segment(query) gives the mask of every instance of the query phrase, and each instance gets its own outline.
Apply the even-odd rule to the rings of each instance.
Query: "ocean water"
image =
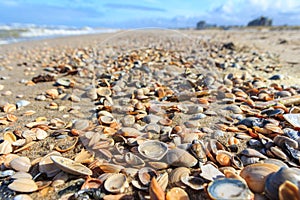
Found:
[[[12,43],[29,40],[35,40],[39,39],[52,38],[64,36],[77,35],[81,35],[101,33],[106,33],[115,32],[118,30],[116,29],[111,29],[97,28],[85,27],[79,28],[75,27],[59,26],[51,26],[43,25],[45,26],[40,26],[33,24],[10,24],[8,25],[0,25],[0,45]]]

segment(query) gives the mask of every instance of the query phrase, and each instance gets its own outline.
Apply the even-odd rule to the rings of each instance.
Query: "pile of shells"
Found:
[[[202,41],[185,49],[175,44],[179,43],[176,38],[156,47],[134,48],[130,51],[118,50],[117,55],[108,55],[109,50],[103,52],[94,48],[67,49],[62,53],[52,50],[53,56],[42,59],[48,61],[42,64],[47,74],[36,76],[30,81],[25,81],[26,87],[34,87],[41,82],[52,82],[45,91],[41,91],[31,100],[20,100],[16,102],[0,102],[1,113],[0,120],[1,130],[0,153],[1,168],[0,175],[0,198],[29,199],[33,198],[88,199],[211,199],[251,199],[265,197],[272,199],[300,199],[300,131],[300,89],[295,86],[283,86],[254,75],[250,75],[245,69],[254,70],[253,65],[262,66],[265,60],[274,62],[266,56],[262,59],[257,58],[257,54],[243,51],[231,44]],[[39,116],[32,106],[33,101],[41,103],[49,116]],[[238,66],[244,67],[241,74],[228,73],[228,68],[234,68]],[[259,68],[255,69],[270,73],[276,69],[275,64],[272,69]]]

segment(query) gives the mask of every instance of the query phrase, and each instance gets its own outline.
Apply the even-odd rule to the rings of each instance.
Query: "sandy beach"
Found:
[[[203,175],[203,165],[212,165],[224,176],[224,167],[231,167],[238,176],[246,165],[252,165],[241,159],[244,149],[249,148],[264,152],[266,141],[271,142],[278,135],[287,137],[286,127],[298,132],[299,126],[288,123],[283,116],[295,110],[295,114],[300,113],[300,56],[300,30],[271,30],[267,28],[246,29],[236,30],[134,30],[92,35],[74,36],[0,45],[0,135],[1,139],[0,148],[1,174],[0,199],[14,199],[15,195],[25,194],[33,199],[134,199],[173,199],[172,188],[181,188],[189,199],[209,199],[208,188],[214,181],[212,174]],[[225,164],[218,160],[217,154],[211,157],[198,151],[194,152],[191,146],[197,141],[202,141],[207,146],[210,140],[219,142],[230,155],[229,161],[233,155],[242,160],[242,166],[234,166],[233,162]],[[167,146],[166,152],[161,159],[156,160],[141,153],[142,144],[147,140],[160,142]],[[299,169],[299,162],[278,144],[274,143],[272,147],[278,147],[287,158],[265,152],[264,156],[277,159],[285,165]],[[190,177],[197,177],[196,189],[187,183],[172,179],[177,168],[186,168]],[[256,191],[248,181],[247,189],[240,198],[272,198],[264,188]],[[9,175],[2,175],[9,170],[13,173],[25,172],[31,181],[20,190],[15,180]],[[114,190],[108,186],[111,177],[108,173],[115,173],[126,179],[127,186],[123,183]],[[273,129],[263,125],[248,126],[240,122],[249,117],[257,117],[272,125]],[[69,164],[70,169],[62,165],[63,161],[55,161],[53,155],[81,163],[77,168]],[[144,186],[138,172],[147,167],[154,171],[144,171],[150,177]],[[262,144],[254,147],[248,143],[252,139]],[[270,114],[269,108],[276,110],[277,114]],[[181,157],[187,153],[185,162]],[[260,163],[269,159],[259,159]],[[21,161],[16,158],[29,158]],[[167,179],[161,178],[166,173]],[[113,168],[112,164],[121,166]],[[292,147],[298,151],[300,147]]]

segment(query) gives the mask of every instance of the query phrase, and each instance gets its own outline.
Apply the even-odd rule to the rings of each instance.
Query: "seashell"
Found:
[[[61,170],[58,168],[56,166],[51,159],[50,156],[60,156],[62,155],[58,152],[54,151],[47,154],[47,155],[43,157],[39,163],[39,171],[42,173],[46,173],[47,177],[52,177],[59,173]]]
[[[120,165],[116,165],[108,163],[104,163],[100,165],[99,168],[105,173],[119,173],[123,168],[124,170],[124,167]]]
[[[75,156],[74,161],[75,161],[82,164],[91,164],[89,163],[93,162],[95,154],[94,152],[90,153],[92,152],[87,151],[84,149],[82,149],[80,153],[79,153]]]
[[[282,161],[278,159],[269,158],[264,160],[261,162],[266,163],[273,164],[278,166],[279,168],[284,167],[288,167],[287,164],[286,164]]]
[[[17,121],[18,120],[17,116],[16,116],[12,114],[7,114],[6,117],[8,121],[13,122]]]
[[[61,169],[61,170],[74,175],[92,175],[92,171],[90,169],[79,163],[77,163],[74,161],[70,159],[59,156],[53,155],[50,156],[50,157],[53,162],[54,162],[57,167]]]
[[[88,89],[85,94],[86,96],[87,97],[92,100],[96,100],[98,96],[97,97],[97,92],[96,88],[92,87],[93,88]]]
[[[158,185],[163,189],[161,190],[165,191],[168,185],[169,181],[168,182],[169,178],[168,173],[166,172],[162,174],[157,178]]]
[[[135,121],[135,117],[132,115],[125,115],[124,118],[121,119],[121,124],[122,122],[123,126],[128,127],[130,127],[134,125]]]
[[[218,199],[254,199],[254,195],[250,190],[245,183],[237,179],[234,179],[225,178],[221,179],[218,179],[209,183],[207,190],[208,193],[211,199],[217,200]]]
[[[184,167],[179,167],[174,169],[173,169],[169,175],[169,184],[172,186],[182,186],[182,182],[181,181],[182,177],[186,177],[189,176],[190,172],[190,170],[188,168]]]
[[[13,150],[11,143],[8,141],[4,140],[0,145],[0,154],[7,154],[12,152]]]
[[[282,167],[281,169],[276,172],[269,175],[266,179],[265,186],[264,190],[267,197],[271,199],[279,199],[279,189],[282,184],[287,181],[289,181],[294,184],[297,185],[299,184],[300,180],[300,169],[296,168],[288,168]]]
[[[84,120],[81,119],[77,120],[76,120],[73,122],[72,129],[80,130],[83,131],[89,128],[90,125],[88,120]]]
[[[293,148],[296,149],[298,148],[298,142],[288,137],[280,135],[276,135],[278,136],[274,137],[273,142],[278,146],[282,148],[285,148],[285,143],[286,143]]]
[[[81,190],[95,188],[95,189],[99,188],[102,184],[102,181],[100,179],[88,177],[84,183],[81,187]]]
[[[300,113],[295,113],[297,114],[291,113],[293,114],[284,114],[283,116],[286,121],[290,123],[293,127],[298,128],[300,128]]]
[[[74,148],[75,148],[76,145],[78,141],[78,137],[67,137],[63,139],[62,139],[58,142],[56,143],[54,148],[59,152],[63,153],[69,151]]]
[[[168,164],[164,162],[148,162],[149,166],[150,166],[155,169],[161,170],[162,169],[167,169],[168,168]]]
[[[286,181],[280,185],[279,190],[279,199],[282,200],[292,200],[290,199],[298,200],[300,199],[300,195],[299,186],[287,180],[288,181]]]
[[[199,167],[201,168],[201,172],[200,176],[208,180],[213,181],[216,179],[223,177],[224,177],[224,174],[219,171],[214,165],[210,164],[206,164],[202,166]]]
[[[20,108],[23,107],[27,106],[32,102],[30,102],[26,100],[20,100],[16,102],[16,106],[18,110]]]
[[[283,160],[287,160],[287,155],[278,147],[270,147],[270,151],[277,157]]]
[[[217,151],[220,150],[225,150],[225,148],[220,142],[215,139],[210,139],[207,145],[207,149],[211,154],[215,156]]]
[[[25,194],[19,194],[15,196],[13,200],[33,200],[29,195]]]
[[[59,85],[63,86],[68,87],[72,84],[74,84],[71,82],[73,81],[67,78],[60,78],[58,79],[57,79],[55,83],[58,85]]]
[[[99,121],[101,124],[108,125],[109,125],[117,121],[112,117],[110,116],[101,116],[99,117]]]
[[[132,167],[141,168],[145,166],[145,162],[139,157],[130,152],[127,152],[125,155],[125,159],[126,163],[132,166]]]
[[[46,94],[52,99],[54,99],[58,98],[59,94],[58,90],[56,89],[48,89],[47,91],[46,89]]]
[[[21,156],[23,157],[18,157],[13,159],[10,163],[11,168],[12,168],[17,171],[28,172],[31,166],[30,158],[26,157]]]
[[[282,129],[277,125],[272,123],[268,123],[263,127],[266,129],[276,133],[283,134],[284,133]]]
[[[205,163],[207,160],[206,154],[205,147],[202,141],[196,140],[194,140],[191,145],[190,148],[191,153],[199,160],[199,162]]]
[[[191,167],[195,166],[198,162],[198,160],[186,151],[178,148],[174,148],[174,149],[169,150],[166,155],[166,160],[169,165],[181,167]]]
[[[99,87],[101,88],[97,88],[96,91],[99,96],[111,96],[112,93],[110,88],[106,87]]]
[[[259,157],[250,157],[242,155],[240,158],[244,166],[250,165],[256,163],[258,163],[260,159]]]
[[[14,150],[14,153],[16,153],[20,152],[29,148],[34,144],[37,142],[32,141],[28,143],[27,143],[23,146],[20,148],[16,150]]]
[[[8,188],[17,192],[33,192],[37,190],[38,188],[37,184],[31,179],[27,179],[22,178],[14,180],[11,184],[8,185]]]
[[[156,178],[154,176],[151,181],[149,189],[150,199],[153,200],[165,200],[165,194],[163,190],[157,182]]]
[[[133,138],[131,137],[135,138],[143,134],[138,130],[134,128],[128,127],[124,127],[120,129],[120,134],[126,138]]]
[[[159,141],[153,140],[148,140],[139,145],[138,148],[139,153],[146,158],[153,160],[159,161],[160,160],[166,155],[168,151],[168,147],[167,144],[164,143]]]
[[[157,174],[155,170],[149,167],[143,167],[145,168],[141,168],[138,172],[138,176],[139,180],[143,185],[147,186],[149,185],[152,178],[157,176]]]
[[[3,170],[5,171],[0,171],[0,177],[1,179],[6,177],[10,177],[14,175],[15,173],[15,171],[13,170]]]
[[[11,113],[15,111],[16,111],[17,108],[16,105],[12,104],[7,104],[3,107],[3,111],[6,113]]]
[[[8,131],[3,134],[3,138],[4,140],[9,142],[11,144],[15,142],[17,138],[16,137],[14,133],[9,131]]]
[[[181,182],[188,186],[194,190],[200,190],[204,189],[204,186],[205,180],[199,177],[191,176],[184,176],[182,177],[181,178]]]
[[[123,193],[127,187],[129,187],[126,176],[123,174],[118,173],[110,176],[105,180],[104,185],[105,190],[112,193]]]
[[[232,155],[228,152],[223,150],[218,150],[216,153],[216,159],[221,166],[230,166],[231,164],[231,159]]]
[[[231,158],[231,165],[236,169],[242,169],[244,167],[243,164],[242,160],[237,156],[236,155],[232,155]]]
[[[31,129],[31,131],[35,132],[36,136],[36,137],[38,140],[42,140],[48,137],[48,133],[44,130],[39,128],[33,128],[35,129]]]
[[[261,163],[257,163],[244,167],[246,168],[243,168],[240,174],[241,177],[244,178],[247,183],[248,187],[254,192],[258,193],[262,193],[263,192],[265,187],[265,183],[267,176],[274,172],[278,171],[280,168],[277,166],[273,164]]]
[[[184,190],[179,187],[175,187],[173,188],[167,192],[166,196],[166,200],[189,200],[189,196],[188,195]]]
[[[26,172],[18,171],[20,172],[17,172],[13,175],[10,177],[13,179],[21,179],[19,178],[28,179],[32,179],[32,175]]]
[[[254,149],[247,148],[240,152],[240,155],[243,155],[249,157],[255,157],[263,159],[267,159],[269,157],[267,157],[261,153]]]

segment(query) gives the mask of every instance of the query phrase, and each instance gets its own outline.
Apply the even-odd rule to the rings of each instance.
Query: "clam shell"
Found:
[[[200,190],[204,189],[204,186],[205,180],[199,177],[191,176],[184,176],[182,177],[181,178],[181,182],[193,189],[196,190]]]
[[[132,167],[141,168],[145,166],[145,163],[141,158],[134,154],[130,152],[127,152],[125,155],[125,159],[126,163],[132,166]]]
[[[97,88],[96,91],[99,96],[110,96],[112,93],[110,88],[106,87],[99,87],[101,88]]]
[[[13,200],[33,200],[29,195],[25,194],[18,194],[20,195],[16,195]]]
[[[258,193],[262,193],[263,192],[265,187],[265,183],[267,176],[274,172],[278,171],[280,168],[277,166],[272,164],[262,163],[257,163],[244,167],[246,168],[243,168],[240,174],[241,177],[244,178],[248,185],[250,189],[254,192]]]
[[[22,107],[24,107],[30,104],[32,102],[30,102],[26,100],[20,100],[16,102],[16,106],[18,109]]]
[[[62,155],[58,152],[54,151],[44,156],[39,163],[39,171],[42,173],[46,173],[47,175],[47,177],[52,177],[59,173],[61,170],[58,168],[56,166],[51,159],[50,156],[60,156]]]
[[[283,167],[275,173],[270,174],[266,179],[265,187],[264,190],[267,197],[271,199],[279,199],[279,189],[280,185],[284,183],[285,181],[289,181],[297,186],[300,181],[300,169],[296,168],[287,168]]]
[[[123,193],[128,186],[129,186],[127,180],[126,176],[123,174],[117,173],[119,174],[116,174],[112,175],[105,180],[104,185],[105,190],[112,193]]]
[[[32,179],[32,175],[26,172],[18,171],[20,172],[16,172],[13,176],[12,174],[11,178],[16,179],[21,179],[19,178],[28,179]]]
[[[200,175],[202,177],[208,180],[211,180],[212,181],[218,178],[224,177],[224,174],[219,171],[214,165],[210,164],[206,164],[206,165],[201,166],[201,171],[202,171]]]
[[[59,156],[55,156],[53,155],[51,156],[50,157],[53,162],[54,162],[57,167],[66,172],[75,175],[92,175],[93,173],[90,169],[81,164],[74,161],[70,159]]]
[[[108,163],[104,163],[99,166],[102,171],[106,173],[119,173],[123,168],[124,170],[124,167],[120,165],[116,165]]]
[[[17,171],[28,172],[31,166],[31,163],[29,158],[27,157],[18,157],[14,159],[10,162],[10,165],[13,169]]]
[[[164,191],[165,191],[168,185],[169,181],[168,182],[169,178],[168,173],[166,172],[162,174],[157,178],[157,181],[159,185],[162,189]]]
[[[8,141],[4,140],[0,145],[0,154],[7,154],[12,152],[13,150],[11,143]]]
[[[181,178],[182,179],[184,177],[188,177],[190,173],[190,170],[188,168],[184,167],[179,167],[174,169],[170,172],[169,177],[169,182],[171,186],[182,186]]]
[[[138,150],[140,154],[146,158],[153,160],[159,161],[160,160],[166,155],[168,151],[168,147],[167,144],[164,143],[159,141],[153,140],[148,140],[150,141],[146,141],[139,145]]]
[[[19,192],[33,192],[37,190],[38,188],[37,184],[31,179],[27,179],[21,178],[15,180],[10,184],[8,186],[9,189]]]
[[[154,176],[151,181],[149,189],[150,199],[157,200],[164,200],[165,198],[165,194],[163,190],[157,182],[156,178]]]
[[[12,113],[13,112],[17,109],[16,105],[12,104],[7,104],[3,107],[3,111],[6,113]]]
[[[232,155],[228,152],[223,150],[218,150],[216,153],[216,159],[221,166],[230,166],[231,164],[231,159]]]
[[[178,187],[175,187],[173,188],[167,192],[166,196],[166,200],[189,200],[189,197],[187,193],[182,189]]]
[[[166,155],[166,159],[168,164],[173,166],[184,167],[191,167],[195,166],[198,162],[198,160],[186,151],[178,148],[174,148],[174,149],[168,151]]]
[[[149,185],[152,178],[157,176],[157,174],[155,170],[149,167],[145,167],[141,169],[138,172],[138,177],[140,181],[143,185],[147,186]]]
[[[298,200],[300,199],[300,195],[299,186],[298,186],[293,183],[289,181],[286,181],[280,185],[279,190],[279,199],[283,200],[286,199],[288,200],[293,199]]]
[[[284,119],[290,123],[292,125],[297,128],[300,128],[300,114],[298,113],[294,114],[294,113],[292,114],[285,114],[283,115]]]
[[[218,179],[214,181],[211,182],[208,186],[207,191],[211,199],[217,200],[218,199],[253,199],[254,195],[250,190],[245,183],[239,180],[235,179],[224,178],[222,179]]]

